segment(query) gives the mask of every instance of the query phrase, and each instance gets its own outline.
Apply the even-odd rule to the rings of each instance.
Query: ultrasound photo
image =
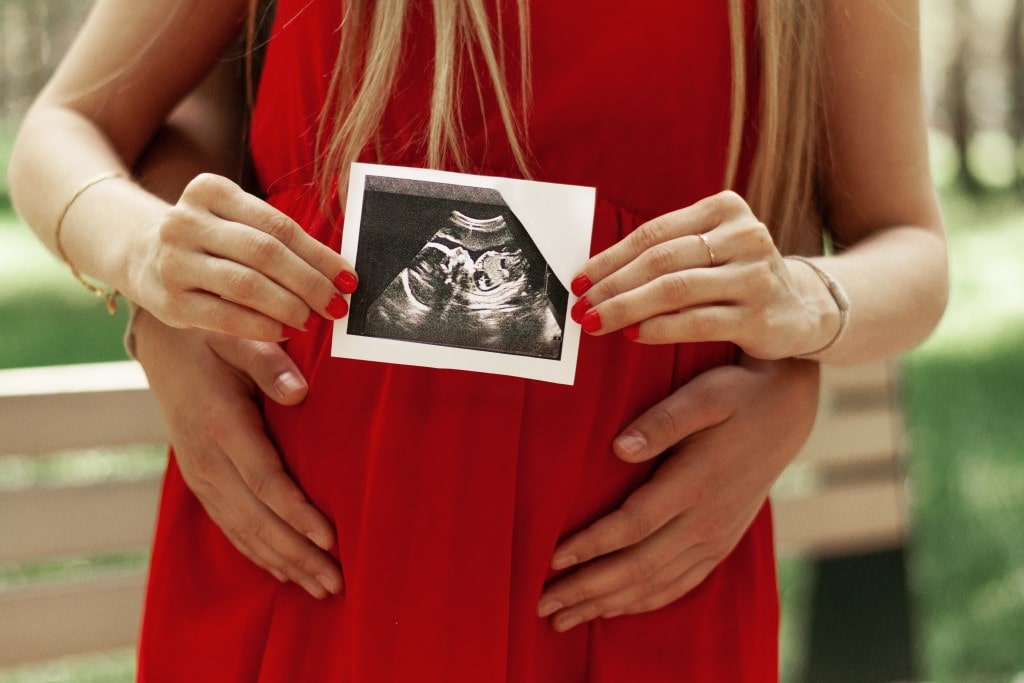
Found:
[[[568,384],[573,383],[580,336],[579,325],[566,318],[571,299],[566,283],[589,254],[595,192],[592,188],[357,163],[352,168],[340,253],[356,267],[360,285],[351,298],[349,315],[335,323],[331,354],[340,357],[496,373]]]
[[[352,334],[555,359],[561,356],[568,296],[533,241],[497,191],[491,189],[379,176],[367,176],[360,229],[358,273],[361,285],[352,298],[348,334]]]

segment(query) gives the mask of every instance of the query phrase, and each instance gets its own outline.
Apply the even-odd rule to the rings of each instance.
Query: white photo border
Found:
[[[358,263],[358,245],[367,176],[380,176],[497,190],[529,234],[554,274],[569,293],[568,307],[575,302],[569,283],[572,275],[589,257],[596,196],[595,188],[424,169],[360,163],[354,163],[351,168],[340,254],[354,266]],[[505,375],[569,385],[574,384],[581,330],[566,312],[561,359],[557,360],[399,340],[348,334],[348,317],[334,322],[331,353],[335,357],[446,369],[453,369]]]

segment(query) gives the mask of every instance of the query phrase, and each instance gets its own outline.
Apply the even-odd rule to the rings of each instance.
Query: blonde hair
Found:
[[[821,139],[821,0],[758,0],[754,21],[760,77],[759,119],[756,123],[757,146],[744,195],[758,217],[769,227],[782,253],[821,253],[822,230],[816,190]],[[469,167],[457,92],[467,60],[482,108],[482,73],[492,89],[514,160],[525,177],[531,176],[524,124],[529,105],[530,65],[528,0],[516,0],[519,20],[518,79],[510,81],[500,20],[495,34],[485,0],[432,0],[435,35],[435,58],[431,106],[424,136],[424,162],[434,168],[450,163],[463,170]],[[402,54],[410,0],[352,0],[347,5],[341,28],[340,46],[317,136],[318,158],[317,174],[326,198],[337,182],[343,195],[349,166],[372,141],[380,152],[378,128],[395,84]],[[732,65],[730,133],[723,190],[736,186],[749,106],[745,0],[728,0]],[[518,92],[509,91],[510,82],[517,82]],[[512,106],[517,94],[520,107]],[[503,0],[494,0],[498,10]]]

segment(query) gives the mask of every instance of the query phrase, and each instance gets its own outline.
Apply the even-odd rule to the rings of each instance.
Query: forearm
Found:
[[[948,288],[946,245],[941,229],[907,225],[891,228],[874,233],[854,246],[834,256],[810,259],[839,283],[850,302],[846,329],[826,351],[812,354],[813,359],[832,364],[854,364],[881,359],[907,350],[923,341],[938,323],[946,304]],[[817,309],[826,311],[813,348],[819,349],[835,338],[841,326],[838,307],[822,280],[812,269],[797,261],[787,260],[790,272]]]
[[[95,124],[73,109],[51,105],[35,106],[26,117],[14,148],[9,169],[11,192],[17,210],[46,246],[57,255],[61,254],[56,243],[58,222],[68,202],[83,185],[93,179],[109,173],[129,174],[128,168],[135,159],[120,156]],[[80,272],[99,278],[130,295],[129,278],[133,239],[141,232],[154,229],[169,205],[135,184],[121,180],[110,180],[91,187],[80,195],[68,209],[61,222],[60,237],[61,247]]]

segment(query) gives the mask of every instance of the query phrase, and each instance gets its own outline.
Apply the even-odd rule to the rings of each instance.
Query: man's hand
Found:
[[[183,477],[213,520],[241,553],[282,581],[295,581],[314,597],[323,598],[342,589],[342,572],[327,551],[337,542],[331,524],[309,501],[283,468],[282,461],[268,437],[255,396],[258,387],[273,400],[291,406],[304,400],[308,387],[295,365],[277,344],[247,340],[216,333],[169,328],[142,310],[135,321],[136,352],[162,409]]]
[[[668,450],[668,454],[649,482],[641,486],[615,511],[561,542],[553,554],[552,568],[579,567],[576,571],[549,584],[538,602],[538,616],[552,616],[554,629],[563,631],[596,617],[611,617],[654,610],[676,600],[697,586],[736,546],[764,502],[774,481],[803,445],[813,425],[816,413],[819,374],[817,364],[799,360],[759,361],[747,358],[740,366],[719,367],[704,373],[640,416],[616,438],[613,447],[619,457],[632,463],[647,460]]]

